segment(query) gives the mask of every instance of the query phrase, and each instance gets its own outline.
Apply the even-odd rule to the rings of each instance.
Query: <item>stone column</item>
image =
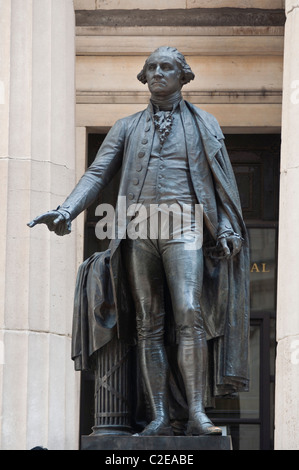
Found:
[[[76,449],[78,445],[79,375],[74,371],[70,355],[72,305],[77,263],[76,229],[70,236],[59,237],[49,232],[44,225],[29,229],[26,224],[34,217],[60,204],[74,186],[76,166],[75,151],[75,86],[74,79],[75,45],[73,0],[0,0],[0,51],[1,55],[0,96],[0,196],[1,203],[0,254],[0,357],[0,448],[4,450],[27,450],[39,445],[51,449]]]
[[[277,313],[277,338],[278,344],[277,351],[276,374],[275,413],[275,449],[299,450],[299,402],[298,398],[299,382],[299,253],[298,249],[299,231],[299,211],[298,207],[299,195],[299,57],[299,0],[286,0],[286,14],[284,72],[282,127],[282,144],[280,190],[279,249],[278,258],[278,290]]]

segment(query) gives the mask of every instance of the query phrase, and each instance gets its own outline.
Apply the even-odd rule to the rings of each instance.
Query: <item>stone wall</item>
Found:
[[[190,101],[215,115],[218,119],[225,132],[279,132],[281,123],[281,105],[285,14],[281,9],[270,11],[270,2],[259,2],[259,9],[249,10],[241,7],[256,7],[256,2],[233,2],[240,8],[216,8],[220,2],[209,2],[209,8],[200,9],[207,2],[172,2],[169,10],[145,10],[146,2],[138,2],[139,10],[136,2],[126,2],[126,10],[119,9],[125,2],[111,2],[90,3],[88,8],[106,7],[95,11],[85,10],[76,10],[76,50],[77,126],[107,129],[118,119],[142,109],[147,105],[149,95],[146,87],[137,81],[136,76],[148,55],[156,48],[162,45],[175,46],[185,55],[196,75],[195,80],[183,88],[184,96]],[[221,6],[231,6],[230,2],[222,2]],[[271,5],[281,7],[281,1]],[[168,3],[159,2],[161,8]]]
[[[30,230],[26,224],[34,217],[58,206],[75,184],[76,161],[75,156],[75,88],[74,12],[72,0],[0,0],[1,22],[0,35],[3,93],[0,108],[0,183],[1,211],[0,242],[0,339],[2,353],[0,359],[0,449],[5,450],[27,450],[38,445],[53,449],[69,449],[78,447],[79,375],[74,372],[70,354],[73,295],[77,264],[76,233],[64,238],[57,237],[41,225]]]
[[[299,428],[299,402],[298,398],[299,378],[299,294],[298,286],[299,278],[299,263],[297,259],[297,250],[299,222],[298,202],[299,198],[298,188],[299,174],[299,135],[298,131],[299,121],[299,51],[298,47],[299,35],[299,0],[286,0],[286,12],[287,18],[285,36],[284,76],[282,124],[281,170],[280,181],[280,199],[278,275],[277,324],[277,343],[275,413],[275,449],[299,450],[298,432]]]
[[[226,7],[241,8],[279,9],[284,8],[284,0],[215,0],[151,0],[150,4],[147,0],[74,0],[74,6],[76,10],[115,9],[146,9],[144,10],[153,9],[181,9],[204,8],[222,8]]]

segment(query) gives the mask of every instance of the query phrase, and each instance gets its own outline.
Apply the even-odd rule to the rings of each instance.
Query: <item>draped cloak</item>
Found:
[[[223,134],[215,117],[187,102],[182,100],[181,111],[191,177],[198,203],[202,204],[205,235],[204,240],[204,277],[201,304],[210,353],[210,395],[215,396],[231,395],[239,391],[247,391],[249,382],[248,357],[249,313],[249,244],[247,232],[243,220],[238,190],[230,160],[225,147]],[[72,344],[72,357],[77,371],[92,368],[92,355],[117,335],[119,339],[131,344],[136,342],[136,331],[134,307],[126,279],[122,257],[121,240],[129,219],[116,207],[116,219],[125,219],[122,228],[111,242],[107,251],[93,255],[79,267],[75,292]],[[139,195],[132,183],[133,175],[144,179],[149,159],[154,131],[153,125],[147,130],[153,111],[150,105],[143,111],[117,121],[108,134],[93,163],[82,177],[77,186],[62,206],[71,212],[72,218],[85,209],[93,191],[93,199],[122,167],[118,196],[125,196],[127,207],[130,203],[127,196],[132,193],[137,203]],[[217,236],[229,227],[243,238],[242,250],[234,258],[226,259],[218,253]],[[198,131],[202,145],[198,148],[194,136]],[[141,165],[137,155],[141,148],[145,155]]]

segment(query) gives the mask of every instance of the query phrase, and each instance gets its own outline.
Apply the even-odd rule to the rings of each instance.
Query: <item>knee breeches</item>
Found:
[[[178,341],[182,338],[193,340],[205,335],[200,302],[202,288],[203,268],[203,254],[201,249],[191,250],[185,249],[183,240],[162,240],[138,239],[125,241],[123,250],[130,287],[135,302],[138,339],[143,340],[162,341],[164,337],[165,309],[165,288],[169,291]]]

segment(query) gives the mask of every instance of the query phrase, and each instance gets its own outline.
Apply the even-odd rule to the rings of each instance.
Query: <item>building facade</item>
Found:
[[[93,377],[75,372],[70,356],[74,286],[78,267],[88,255],[105,247],[94,236],[96,219],[92,209],[78,217],[69,236],[57,237],[41,226],[31,230],[26,225],[34,216],[56,207],[64,200],[93,158],[106,133],[116,120],[145,108],[149,98],[148,89],[135,78],[149,53],[161,45],[175,46],[185,55],[195,74],[195,80],[183,88],[184,98],[216,116],[223,130],[239,187],[244,214],[251,241],[251,336],[251,391],[230,401],[219,400],[210,415],[232,436],[234,449],[299,449],[298,427],[299,415],[298,385],[299,380],[299,266],[296,245],[299,217],[296,205],[299,191],[299,91],[299,0],[153,0],[149,8],[144,0],[0,0],[1,21],[0,124],[1,205],[0,270],[0,449],[28,449],[38,445],[51,449],[80,449],[80,434],[89,433],[92,425]],[[117,180],[103,193],[102,200],[110,201],[115,191]]]

